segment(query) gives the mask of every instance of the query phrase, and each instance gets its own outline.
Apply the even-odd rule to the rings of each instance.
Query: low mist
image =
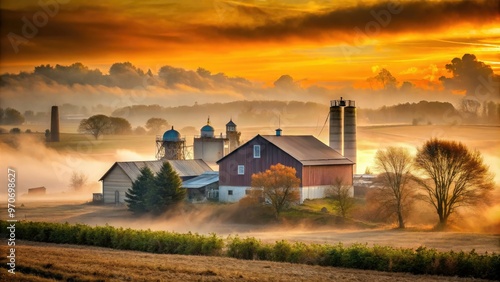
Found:
[[[67,147],[63,149],[57,150],[46,147],[43,141],[35,136],[25,134],[16,137],[15,141],[9,144],[0,142],[0,150],[2,153],[2,161],[6,172],[8,167],[16,170],[17,191],[17,195],[21,195],[28,192],[29,188],[39,187],[44,186],[47,190],[47,196],[56,194],[77,192],[70,187],[70,181],[73,173],[81,173],[87,177],[87,182],[81,193],[83,198],[87,200],[91,198],[91,192],[101,192],[101,185],[98,181],[114,162],[119,161],[142,160],[149,160],[154,156],[143,155],[127,149],[121,149],[111,150],[112,154],[89,154],[92,150],[92,141],[83,143],[75,148]],[[0,180],[3,183],[7,183],[7,173],[1,173]],[[7,192],[4,188],[0,193],[3,194]]]

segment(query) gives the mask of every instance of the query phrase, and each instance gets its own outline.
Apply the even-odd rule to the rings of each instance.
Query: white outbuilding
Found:
[[[132,183],[139,177],[140,171],[143,167],[147,166],[156,174],[161,168],[164,162],[169,162],[181,178],[183,182],[209,171],[214,171],[202,160],[197,159],[193,160],[165,160],[147,161],[125,162],[115,162],[107,172],[103,175],[99,181],[102,181],[103,202],[106,204],[113,203],[117,204],[125,202],[125,193],[132,187]]]

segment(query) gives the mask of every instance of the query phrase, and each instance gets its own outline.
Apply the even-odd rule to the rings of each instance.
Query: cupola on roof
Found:
[[[207,124],[201,128],[201,137],[214,137],[214,129],[210,124],[210,117],[208,117]]]

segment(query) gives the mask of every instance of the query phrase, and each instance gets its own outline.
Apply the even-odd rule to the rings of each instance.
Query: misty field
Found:
[[[347,246],[357,243],[397,247],[416,248],[423,246],[441,251],[463,251],[468,252],[474,249],[478,253],[492,252],[500,253],[500,234],[493,234],[462,232],[437,232],[422,228],[418,229],[412,228],[405,230],[395,230],[388,226],[383,226],[376,229],[347,229],[342,225],[309,226],[300,224],[291,225],[281,224],[248,224],[227,222],[227,218],[218,216],[219,213],[229,213],[233,207],[229,205],[215,206],[208,206],[187,212],[183,212],[175,215],[155,218],[147,216],[139,217],[132,216],[125,206],[103,205],[93,205],[80,202],[61,202],[54,199],[46,202],[40,201],[20,201],[24,206],[17,209],[16,213],[17,219],[41,222],[53,222],[62,223],[67,222],[73,224],[80,223],[92,226],[103,226],[108,225],[116,227],[182,232],[197,232],[201,234],[215,233],[223,237],[237,234],[243,237],[249,236],[271,243],[284,239],[293,242],[300,242],[322,244],[336,244],[340,242]],[[7,220],[6,215],[1,214],[0,219]],[[4,209],[6,205],[1,205],[0,209]]]

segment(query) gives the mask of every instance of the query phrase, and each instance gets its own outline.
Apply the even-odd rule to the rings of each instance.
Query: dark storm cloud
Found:
[[[280,14],[272,8],[238,5],[223,8],[211,7],[222,20],[217,24],[210,24],[184,17],[172,19],[170,15],[164,17],[145,13],[133,13],[122,6],[114,7],[101,4],[88,4],[60,5],[57,11],[45,14],[43,9],[36,5],[14,9],[0,8],[1,23],[0,32],[1,38],[1,54],[3,62],[20,61],[27,62],[41,58],[54,61],[60,58],[69,58],[107,56],[119,54],[133,54],[137,52],[172,52],[183,50],[187,44],[207,44],[212,45],[215,39],[227,40],[236,44],[242,41],[277,41],[292,38],[314,41],[322,40],[345,41],[350,42],[358,40],[360,32],[367,36],[409,32],[416,33],[450,28],[462,23],[487,24],[500,20],[499,6],[500,0],[464,1],[412,1],[378,2],[331,10],[322,9],[316,12],[284,11]]]
[[[168,50],[169,46],[184,42],[190,38],[184,36],[182,28],[171,30],[164,28],[160,23],[162,19],[147,17],[134,17],[121,10],[114,10],[109,7],[84,5],[66,6],[61,5],[55,13],[46,13],[40,6],[31,6],[16,10],[0,9],[1,23],[0,32],[1,38],[1,49],[2,59],[15,60],[29,60],[43,57],[47,59],[57,59],[68,56],[77,57],[107,55],[114,54],[117,50],[128,53],[132,53],[146,49],[155,50],[159,49]]]
[[[383,33],[416,32],[433,30],[450,27],[462,23],[491,23],[500,19],[500,1],[494,0],[488,0],[474,1],[465,0],[461,1],[394,1],[378,2],[372,5],[361,5],[333,10],[327,12],[307,13],[300,16],[289,17],[279,22],[269,18],[265,24],[250,27],[238,25],[213,27],[205,27],[205,30],[213,35],[225,38],[244,40],[277,40],[294,37],[308,39],[334,38],[351,39],[357,29],[369,36],[374,34]]]

